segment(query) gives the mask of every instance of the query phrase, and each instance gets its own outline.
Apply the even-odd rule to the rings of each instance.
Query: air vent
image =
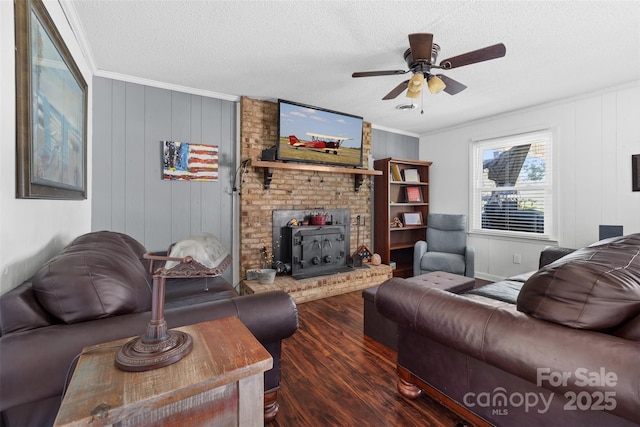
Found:
[[[416,108],[416,105],[414,104],[400,104],[399,106],[398,104],[395,108],[399,110],[410,110]]]

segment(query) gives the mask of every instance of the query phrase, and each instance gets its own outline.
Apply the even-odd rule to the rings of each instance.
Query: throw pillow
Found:
[[[231,263],[231,257],[228,251],[213,234],[202,232],[204,233],[195,234],[184,239],[171,246],[169,255],[170,257],[183,258],[190,256],[208,269],[209,274],[214,275],[221,275]],[[165,265],[165,269],[169,270],[177,266],[181,262],[177,261],[167,261]]]
[[[640,234],[633,234],[581,249],[539,270],[526,281],[518,297],[517,304],[518,310],[537,318],[575,328],[605,331],[619,326],[640,313]]]
[[[149,310],[151,306],[151,283],[138,255],[130,248],[130,242],[118,233],[102,231],[86,234],[79,237],[66,247],[63,253],[51,260],[40,269],[32,279],[34,292],[41,305],[51,314],[65,323],[73,323],[100,318]]]

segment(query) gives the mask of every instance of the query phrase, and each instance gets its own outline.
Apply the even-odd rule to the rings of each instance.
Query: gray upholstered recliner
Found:
[[[438,214],[429,214],[427,222],[427,241],[416,241],[414,248],[414,276],[436,271],[444,271],[469,277],[474,277],[474,263],[475,253],[473,247],[467,246],[466,240],[466,215]]]

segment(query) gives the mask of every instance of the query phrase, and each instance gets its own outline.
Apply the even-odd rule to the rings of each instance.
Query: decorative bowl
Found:
[[[276,270],[274,269],[259,269],[261,270],[257,270],[258,282],[261,284],[267,285],[268,284],[273,284],[275,279],[276,274]]]

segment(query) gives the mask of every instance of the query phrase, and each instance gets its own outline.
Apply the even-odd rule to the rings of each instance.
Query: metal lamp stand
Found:
[[[145,334],[135,338],[125,344],[116,355],[115,364],[120,370],[138,372],[151,370],[167,366],[177,362],[189,354],[193,346],[193,341],[190,335],[180,331],[168,330],[164,315],[166,278],[203,277],[212,277],[218,275],[189,256],[182,258],[163,256],[146,253],[143,258],[152,260],[150,269],[153,271],[153,261],[177,261],[181,263],[170,269],[160,268],[153,273],[152,309],[151,318]]]

